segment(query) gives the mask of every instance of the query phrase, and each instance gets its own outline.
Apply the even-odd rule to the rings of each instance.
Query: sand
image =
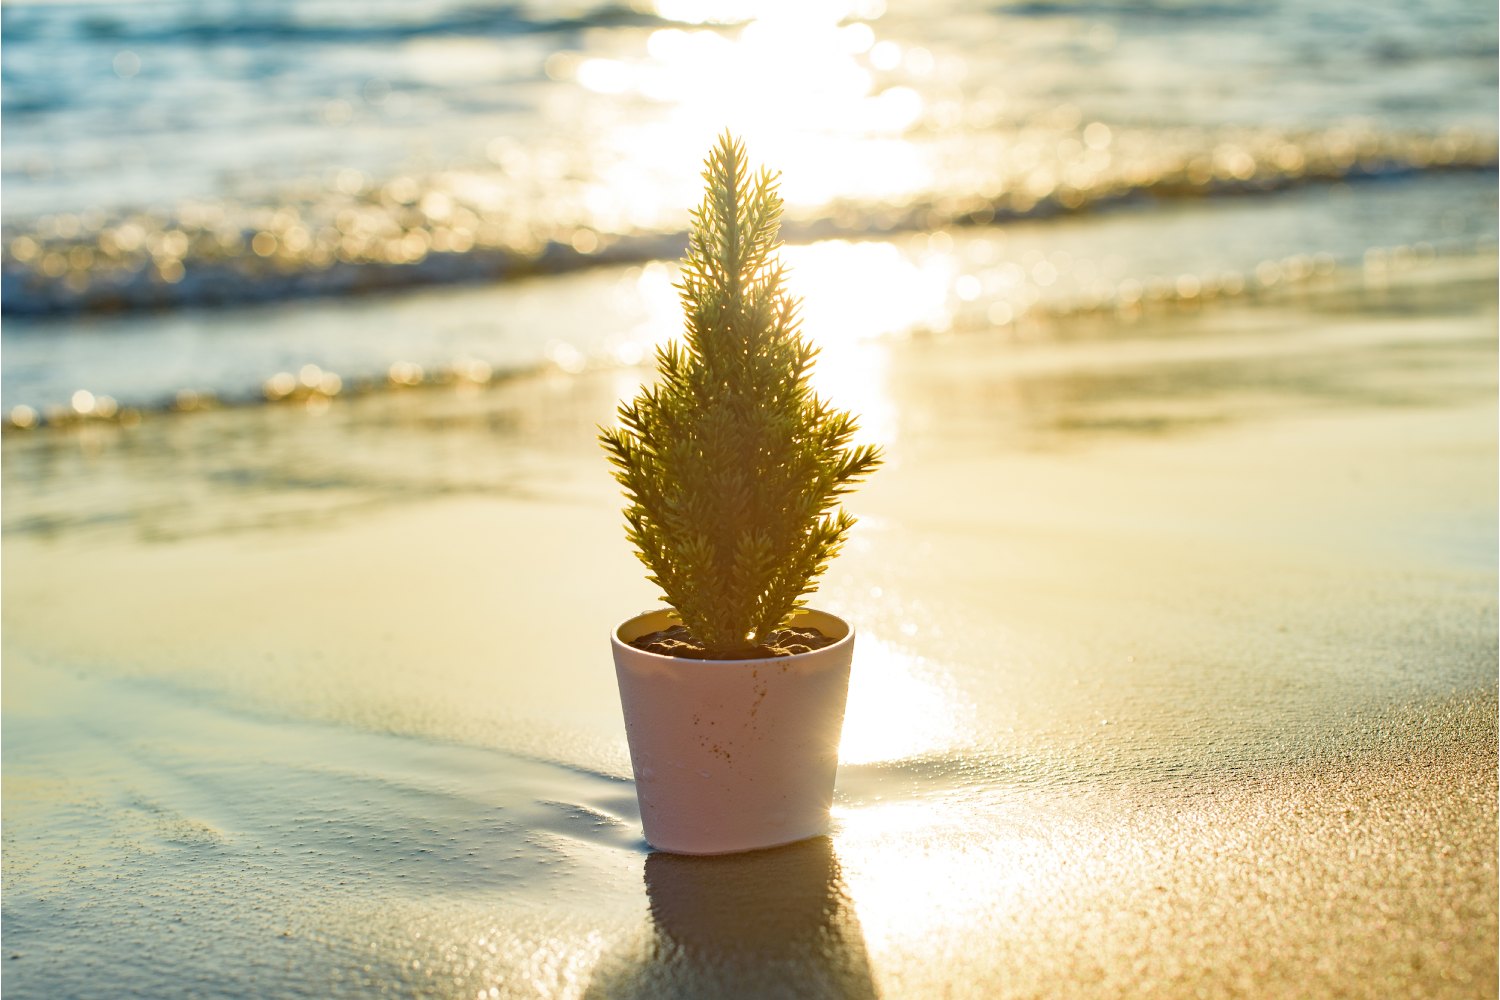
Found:
[[[1490,996],[1496,995],[1496,362],[1493,258],[1429,264],[1393,287],[1313,290],[1280,300],[852,348],[825,361],[825,389],[864,414],[891,461],[851,502],[862,523],[816,599],[859,629],[833,835],[789,850],[707,861],[652,855],[641,841],[606,640],[611,626],[655,601],[620,533],[617,495],[591,431],[642,375],[634,370],[522,379],[468,394],[436,389],[342,401],[320,413],[272,406],[4,439],[4,986],[9,996],[885,996],[889,997]]]

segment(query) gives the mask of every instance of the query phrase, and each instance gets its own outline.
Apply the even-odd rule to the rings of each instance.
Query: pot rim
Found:
[[[834,619],[845,627],[845,635],[828,645],[802,653],[795,653],[788,656],[777,656],[742,659],[706,659],[674,656],[640,649],[623,640],[620,635],[622,629],[641,618],[662,613],[676,615],[671,608],[659,608],[633,614],[616,625],[610,633],[612,647],[619,651],[628,651],[629,655],[649,658],[647,662],[656,661],[677,665],[714,667],[741,666],[758,666],[770,664],[785,664],[818,655],[827,655],[853,642],[855,631],[853,625],[840,616],[818,608],[804,607],[794,612],[794,617],[799,614],[810,612]]]

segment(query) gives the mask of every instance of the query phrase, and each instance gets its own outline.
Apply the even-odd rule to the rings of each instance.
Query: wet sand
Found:
[[[886,444],[891,462],[851,503],[863,520],[817,597],[859,629],[833,836],[783,851],[706,862],[650,854],[640,840],[606,639],[610,626],[654,600],[621,536],[617,496],[591,432],[641,377],[635,370],[528,378],[465,393],[435,389],[341,401],[318,413],[283,405],[4,438],[4,987],[14,996],[1492,996],[1496,994],[1496,361],[1493,257],[1435,262],[1384,286],[1332,285],[1280,299],[853,348],[824,358],[824,387]]]

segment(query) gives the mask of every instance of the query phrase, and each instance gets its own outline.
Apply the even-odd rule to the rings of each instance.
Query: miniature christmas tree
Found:
[[[855,522],[838,501],[881,462],[878,448],[850,445],[858,426],[852,414],[832,408],[811,390],[809,378],[817,350],[799,333],[798,302],[783,287],[785,268],[775,259],[782,206],[772,171],[751,172],[743,144],[725,133],[706,161],[707,193],[697,209],[679,286],[686,315],[685,337],[657,350],[658,381],[619,409],[620,426],[600,435],[626,496],[627,537],[690,634],[715,658],[747,657],[802,604]]]

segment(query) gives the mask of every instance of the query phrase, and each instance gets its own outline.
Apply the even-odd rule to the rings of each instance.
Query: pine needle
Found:
[[[799,304],[784,288],[785,271],[776,258],[782,205],[772,171],[751,172],[743,144],[725,133],[705,164],[706,195],[696,212],[678,287],[685,312],[684,337],[657,351],[658,382],[619,408],[619,426],[601,430],[600,438],[626,497],[626,534],[669,604],[696,639],[716,654],[734,654],[754,647],[802,606],[855,522],[837,503],[882,462],[878,447],[849,445],[858,427],[853,415],[833,409],[812,392],[810,378],[816,350],[800,333]]]

